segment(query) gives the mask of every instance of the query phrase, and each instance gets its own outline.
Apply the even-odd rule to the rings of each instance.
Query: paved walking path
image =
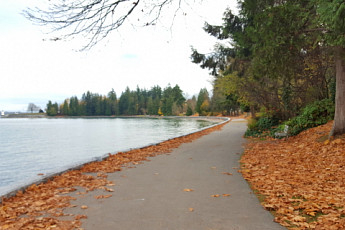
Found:
[[[168,155],[162,155],[150,158],[151,161],[138,165],[134,168],[127,168],[120,172],[109,174],[108,179],[115,182],[114,191],[111,198],[95,200],[94,196],[102,193],[98,191],[89,193],[83,198],[79,198],[74,202],[79,207],[66,210],[67,212],[87,215],[88,219],[82,219],[84,230],[92,230],[96,229],[109,230],[119,229],[124,230],[218,230],[222,229],[229,230],[277,230],[286,229],[273,221],[273,216],[261,207],[256,197],[252,193],[247,183],[238,172],[240,155],[244,141],[242,137],[247,123],[235,120],[225,125],[221,131],[216,131],[192,142],[183,144]],[[79,209],[80,205],[87,205],[88,209]],[[213,198],[212,195],[221,195]],[[232,173],[232,175],[224,174],[225,173]]]

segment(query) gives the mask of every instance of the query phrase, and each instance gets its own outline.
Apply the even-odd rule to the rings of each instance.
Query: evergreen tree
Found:
[[[191,107],[189,105],[186,112],[186,116],[190,116],[193,115],[193,111]]]
[[[148,100],[147,106],[148,112],[151,115],[159,115],[158,113],[159,109],[161,106],[162,90],[160,86],[153,86],[150,91],[148,91],[147,95],[149,99]]]
[[[69,104],[67,99],[65,99],[63,105],[61,105],[61,114],[66,116],[70,115],[69,110]]]
[[[72,116],[80,116],[81,114],[79,105],[79,101],[77,97],[75,96],[74,96],[70,98],[69,105],[69,115]]]
[[[54,105],[56,104],[51,104],[53,103],[49,100],[47,104],[46,112],[48,116],[56,116],[58,112],[58,110],[57,106]]]
[[[130,98],[130,90],[128,86],[125,91],[126,92],[122,92],[122,93],[119,100],[119,114],[122,115],[129,115],[129,106],[130,100],[129,102]]]
[[[162,104],[161,109],[162,113],[166,116],[168,116],[172,115],[172,108],[174,101],[173,89],[172,88],[169,83],[169,85],[163,90],[162,101],[161,99]]]
[[[117,115],[118,113],[118,105],[116,93],[113,88],[108,94],[108,106],[111,107],[107,109],[110,109],[110,115]]]
[[[210,105],[209,101],[210,101],[208,92],[206,88],[202,88],[204,89],[201,89],[198,95],[197,102],[196,101],[196,106],[195,110],[200,114],[198,115],[205,115],[209,110],[209,105]]]

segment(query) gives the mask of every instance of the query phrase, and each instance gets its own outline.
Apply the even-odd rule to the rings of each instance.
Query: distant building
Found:
[[[2,109],[1,114],[1,116],[5,116],[5,113]]]

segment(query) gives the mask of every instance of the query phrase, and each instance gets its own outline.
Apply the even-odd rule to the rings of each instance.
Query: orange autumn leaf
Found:
[[[86,219],[87,219],[87,216],[85,215],[77,215],[76,217],[75,215],[75,220]]]
[[[225,197],[229,197],[231,195],[229,194],[224,194],[221,196]]]
[[[104,186],[104,190],[108,192],[114,192],[114,189],[109,188],[105,187]]]
[[[113,196],[111,195],[99,195],[94,197],[96,198],[94,199],[103,199],[108,198]]]
[[[191,192],[195,190],[187,188],[182,191],[188,192]]]
[[[307,215],[314,216],[316,216],[316,212],[307,212]]]
[[[218,194],[214,194],[216,195],[211,195],[211,197],[215,197],[216,198],[221,196]]]

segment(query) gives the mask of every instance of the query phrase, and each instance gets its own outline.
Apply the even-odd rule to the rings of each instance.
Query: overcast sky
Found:
[[[128,24],[113,33],[90,51],[84,52],[75,52],[88,41],[77,38],[71,42],[61,41],[48,41],[54,35],[46,33],[48,28],[36,26],[23,17],[20,13],[28,5],[34,7],[38,0],[0,0],[0,110],[11,111],[26,111],[28,103],[34,103],[44,109],[48,100],[56,101],[61,104],[64,99],[76,95],[79,99],[85,91],[106,95],[113,87],[119,97],[128,85],[133,90],[137,87],[149,89],[156,84],[164,88],[170,83],[174,87],[177,83],[183,91],[190,96],[198,93],[201,88],[212,89],[210,82],[212,78],[207,70],[203,70],[197,65],[190,62],[191,46],[195,47],[201,52],[211,52],[216,41],[202,30],[205,20],[211,24],[221,24],[224,10],[228,7],[236,10],[236,0],[203,0],[201,5],[194,3],[192,9],[188,7],[183,8],[185,15],[179,14],[172,24],[172,18],[167,17],[161,18],[163,22],[153,27],[133,27]]]

